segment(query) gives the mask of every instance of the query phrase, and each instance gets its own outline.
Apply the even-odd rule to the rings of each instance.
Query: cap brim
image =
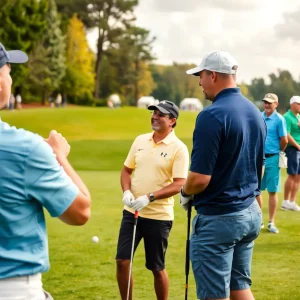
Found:
[[[190,75],[199,76],[201,71],[203,71],[203,67],[202,69],[199,65],[198,67],[193,68],[186,71],[186,74]]]
[[[262,101],[267,101],[265,102],[271,103],[278,102],[275,100],[271,100],[267,98],[263,98],[265,99],[262,99]]]
[[[28,61],[28,56],[23,52],[19,50],[11,50],[6,52],[10,53],[9,54],[9,58],[8,63],[24,63]]]
[[[148,107],[148,110],[155,110],[157,109],[161,112],[165,114],[169,114],[171,113],[162,107],[157,105],[152,105]]]

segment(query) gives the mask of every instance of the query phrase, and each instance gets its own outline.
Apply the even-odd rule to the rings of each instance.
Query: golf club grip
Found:
[[[138,215],[139,214],[138,211],[135,211],[134,218],[135,219],[134,222],[134,226],[136,226],[137,225]]]
[[[189,274],[190,263],[189,258],[190,245],[190,241],[188,239],[186,242],[186,258],[185,271],[185,275],[188,276]],[[186,284],[188,283],[186,279]]]

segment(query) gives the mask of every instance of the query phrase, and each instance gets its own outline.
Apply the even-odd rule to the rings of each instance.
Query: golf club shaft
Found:
[[[187,213],[187,231],[186,250],[186,254],[185,273],[186,277],[185,290],[185,300],[189,299],[188,298],[188,280],[190,264],[190,254],[189,256],[190,250],[190,228],[191,214],[192,204],[190,200]]]
[[[128,281],[127,296],[127,300],[129,300],[130,292],[130,285],[131,281],[132,267],[133,259],[134,249],[135,241],[136,231],[138,216],[138,211],[135,211],[134,220],[133,238],[132,241],[131,255],[130,262],[129,274]]]

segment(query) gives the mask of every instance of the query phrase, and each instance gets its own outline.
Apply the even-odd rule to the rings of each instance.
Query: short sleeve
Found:
[[[137,139],[136,138],[132,145],[126,159],[124,163],[125,166],[131,169],[135,169],[136,165],[135,159],[136,147],[137,143]]]
[[[218,156],[222,133],[222,128],[221,124],[211,113],[207,111],[203,111],[197,117],[195,129],[193,135],[193,147],[191,157],[191,164],[190,171],[201,174],[212,175],[216,162]]]
[[[189,155],[187,147],[184,144],[176,153],[174,159],[172,170],[172,177],[175,178],[187,178],[189,165]]]
[[[287,127],[285,119],[282,116],[278,121],[279,131],[278,129],[279,133],[279,137],[282,137],[287,136]]]
[[[64,213],[68,207],[72,204],[79,192],[78,188],[57,161],[51,147],[47,143],[42,140],[34,148],[28,156],[25,169],[25,192],[28,198],[31,198],[41,203],[48,211],[52,217],[57,217]]]

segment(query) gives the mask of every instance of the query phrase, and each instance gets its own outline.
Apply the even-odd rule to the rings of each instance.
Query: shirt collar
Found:
[[[267,118],[266,114],[264,110],[263,113],[264,119],[272,119],[276,116],[277,112],[276,108],[275,111],[268,117]]]
[[[157,144],[159,143],[163,143],[167,145],[168,145],[176,139],[175,131],[173,129],[165,138],[157,143]],[[153,140],[153,138],[154,132],[152,132],[149,138],[149,140]]]
[[[218,93],[213,101],[214,102],[218,100],[223,97],[226,97],[233,94],[240,94],[241,92],[240,93],[240,88],[227,88],[225,89],[224,89]]]

